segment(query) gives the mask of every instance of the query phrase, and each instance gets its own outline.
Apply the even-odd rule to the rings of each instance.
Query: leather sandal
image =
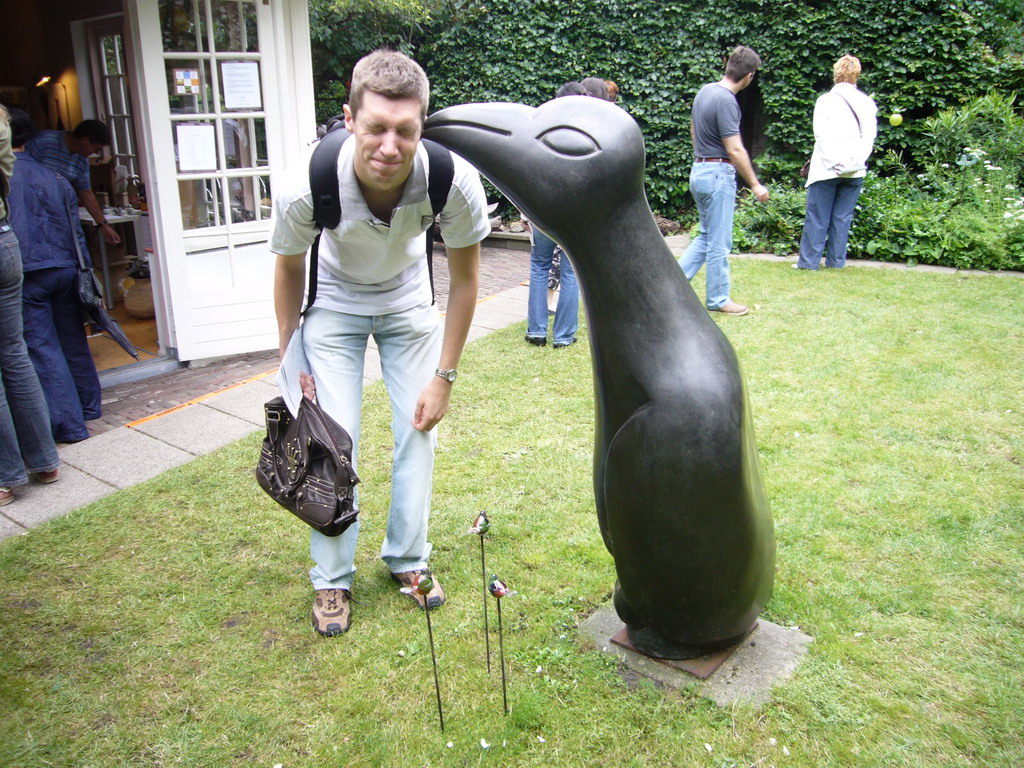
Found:
[[[428,571],[414,570],[405,572],[391,574],[392,578],[403,586],[401,592],[415,601],[420,608],[436,609],[446,602],[446,595],[437,578]],[[415,589],[422,575],[427,575],[433,580],[433,586],[426,596],[421,594]]]

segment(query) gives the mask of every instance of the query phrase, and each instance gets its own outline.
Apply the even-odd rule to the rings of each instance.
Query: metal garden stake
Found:
[[[515,594],[515,592],[509,590],[505,582],[501,581],[496,575],[492,575],[488,589],[490,593],[497,600],[497,609],[499,633],[500,658],[502,677],[503,701],[505,714],[508,714],[509,710],[507,700],[507,682],[503,646],[503,633],[501,603],[502,598]]]
[[[479,536],[480,548],[481,569],[483,592],[483,613],[485,640],[487,671],[491,673],[488,618],[487,595],[488,591],[485,561],[485,537],[490,528],[490,522],[485,512],[481,511],[474,520],[469,530],[469,534],[475,534]]]
[[[441,699],[440,695],[438,674],[435,649],[432,633],[432,628],[429,609],[426,604],[426,597],[433,588],[433,582],[429,571],[423,570],[412,587],[406,587],[399,590],[405,593],[416,592],[424,597],[424,612],[426,616],[426,620],[430,645],[437,702],[441,733],[444,733],[444,723]]]

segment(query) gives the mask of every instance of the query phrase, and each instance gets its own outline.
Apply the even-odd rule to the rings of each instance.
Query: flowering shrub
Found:
[[[995,269],[1024,269],[1024,196],[1009,172],[987,160],[984,150],[966,147],[955,164],[939,163],[932,165],[926,172],[914,174],[899,165],[898,159],[889,158],[899,170],[888,178],[869,177],[864,186],[851,234],[849,252],[850,257],[914,263],[929,263],[964,268]]]

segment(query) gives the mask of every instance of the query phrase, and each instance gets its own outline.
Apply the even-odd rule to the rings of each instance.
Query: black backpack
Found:
[[[323,229],[332,229],[338,226],[341,220],[341,207],[337,169],[338,156],[342,145],[351,135],[339,119],[332,124],[316,146],[310,160],[309,174],[315,224],[320,229],[312,245],[310,255],[307,309],[313,305],[317,290],[318,246]],[[442,211],[447,201],[454,175],[454,165],[450,152],[436,143],[426,139],[421,139],[428,156],[428,196],[434,218]],[[434,292],[432,257],[433,247],[433,223],[426,231],[426,252],[432,297]]]

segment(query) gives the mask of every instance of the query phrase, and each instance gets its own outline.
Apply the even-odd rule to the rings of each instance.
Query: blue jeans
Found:
[[[829,268],[841,268],[845,265],[848,240],[854,212],[863,182],[862,178],[836,178],[819,181],[810,185],[807,190],[805,221],[800,244],[800,254],[797,265],[801,269],[817,270],[827,243],[825,266]]]
[[[99,418],[101,414],[102,389],[83,325],[77,289],[77,268],[68,266],[34,270],[24,273],[23,306],[24,333],[30,356],[44,393],[49,410],[52,435],[57,442],[75,442],[87,439],[89,434],[85,421]]]
[[[556,243],[533,225],[533,241],[530,260],[530,282],[528,300],[527,337],[546,339],[548,323],[548,305],[547,301],[548,279]],[[553,329],[553,344],[571,344],[575,339],[578,326],[579,302],[579,289],[572,266],[564,252],[561,259],[559,296],[556,308]]]
[[[377,316],[358,316],[320,308],[310,309],[303,320],[303,346],[315,380],[318,402],[354,438],[353,461],[357,469],[365,353],[369,336],[373,336],[380,355],[382,374],[391,401],[393,442],[390,507],[381,557],[393,573],[426,568],[432,546],[427,540],[436,431],[422,432],[412,426],[417,399],[425,386],[431,381],[439,359],[442,339],[442,327],[437,307],[428,302],[402,312]],[[354,560],[359,527],[358,521],[337,537],[327,537],[314,530],[311,534],[311,556],[316,564],[309,572],[314,589],[351,588],[355,571]]]
[[[22,261],[17,239],[12,231],[0,233],[0,486],[11,487],[28,483],[28,473],[45,472],[58,468],[60,461],[51,433],[46,403],[23,338],[22,309]]]
[[[733,220],[737,187],[735,169],[732,164],[724,162],[695,162],[690,173],[690,191],[697,205],[700,221],[699,234],[691,243],[679,262],[688,280],[692,280],[701,267],[706,264],[706,305],[708,309],[717,309],[730,302],[730,280],[728,256],[732,248]]]

